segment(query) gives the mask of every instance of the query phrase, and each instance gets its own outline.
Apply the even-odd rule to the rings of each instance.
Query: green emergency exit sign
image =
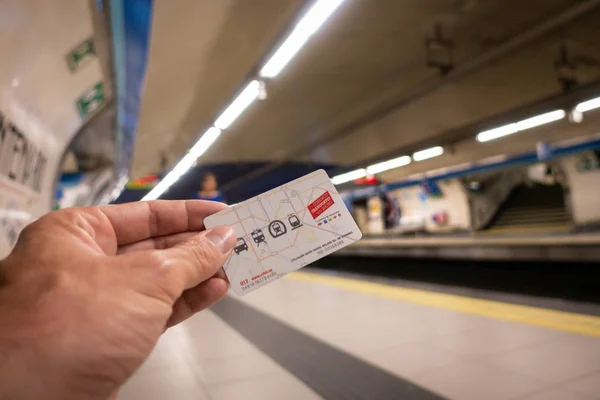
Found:
[[[90,88],[76,100],[76,106],[79,114],[82,119],[86,118],[92,113],[97,110],[100,106],[104,104],[105,100],[105,92],[103,82],[99,82]]]
[[[68,53],[66,57],[69,68],[73,73],[88,63],[93,59],[95,55],[95,51],[94,44],[91,38],[85,40],[79,44],[72,50]]]

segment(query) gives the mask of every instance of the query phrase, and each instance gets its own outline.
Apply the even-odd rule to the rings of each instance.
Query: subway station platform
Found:
[[[596,304],[481,290],[465,291],[455,287],[344,273],[309,268],[288,276],[242,298],[231,295],[213,307],[165,333],[151,357],[121,391],[117,399],[213,399],[442,399],[473,400],[477,399],[566,400],[600,399],[600,306]]]

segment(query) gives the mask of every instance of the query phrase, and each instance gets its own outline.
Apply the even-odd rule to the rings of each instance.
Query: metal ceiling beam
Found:
[[[250,179],[254,179],[282,166],[288,157],[306,154],[319,147],[338,139],[343,138],[362,126],[380,119],[395,110],[404,107],[418,99],[430,94],[444,85],[454,82],[511,53],[560,28],[599,6],[600,0],[588,0],[579,3],[513,37],[504,43],[458,66],[443,77],[435,77],[414,88],[403,96],[391,102],[382,105],[371,112],[320,140],[316,140],[306,145],[290,150],[279,160],[251,172],[223,186],[223,190],[229,190]]]

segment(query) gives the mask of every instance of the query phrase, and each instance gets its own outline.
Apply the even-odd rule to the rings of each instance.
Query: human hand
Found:
[[[236,238],[232,228],[218,227],[204,232],[203,218],[223,209],[223,204],[200,201],[155,201],[113,206],[67,209],[48,214],[24,229],[12,253],[0,263],[0,399],[108,399],[127,380],[149,355],[165,329],[182,321],[220,300],[226,293],[228,285],[221,267],[233,248]]]

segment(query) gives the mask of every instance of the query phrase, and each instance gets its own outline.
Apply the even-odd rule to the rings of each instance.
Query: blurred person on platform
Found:
[[[200,200],[204,200],[220,202],[225,202],[224,198],[218,190],[218,183],[216,177],[213,173],[208,172],[202,177],[201,190],[197,194],[196,198]]]

